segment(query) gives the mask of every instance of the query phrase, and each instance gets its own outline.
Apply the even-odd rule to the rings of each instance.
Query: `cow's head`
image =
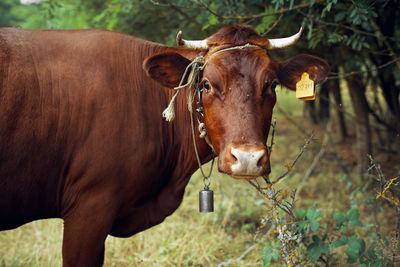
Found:
[[[261,37],[250,26],[227,26],[203,41],[184,41],[179,33],[177,39],[177,43],[186,48],[182,52],[167,52],[150,57],[143,64],[150,77],[169,88],[177,87],[187,65],[191,62],[184,54],[186,49],[198,50],[198,55],[203,55],[206,63],[197,85],[203,89],[201,100],[204,111],[204,120],[209,138],[215,151],[219,157],[218,164],[219,170],[236,178],[253,178],[270,172],[270,164],[266,144],[270,126],[273,108],[276,102],[275,87],[279,84],[291,90],[295,90],[296,83],[300,80],[302,73],[307,72],[315,84],[322,83],[329,71],[329,67],[325,61],[319,58],[307,55],[298,55],[281,63],[277,62],[268,55],[268,50],[287,47],[299,39],[301,32],[291,37],[271,40]]]

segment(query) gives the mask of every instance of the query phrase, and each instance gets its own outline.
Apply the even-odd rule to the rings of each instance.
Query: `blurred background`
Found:
[[[251,24],[260,35],[270,38],[279,38],[293,35],[303,26],[303,37],[297,44],[285,50],[268,52],[279,62],[302,52],[325,58],[331,68],[331,73],[325,83],[317,88],[317,99],[313,101],[299,102],[294,93],[282,88],[277,89],[277,102],[272,119],[276,120],[274,145],[271,159],[272,167],[271,180],[275,180],[283,173],[289,173],[273,186],[278,206],[246,182],[238,181],[214,171],[211,186],[215,193],[215,212],[210,214],[198,214],[198,191],[202,189],[202,178],[197,172],[193,175],[180,208],[162,224],[128,239],[107,238],[105,266],[286,266],[277,228],[285,226],[288,241],[293,252],[293,262],[305,266],[400,266],[400,205],[399,201],[400,149],[400,0],[273,0],[269,1],[255,0],[91,0],[0,0],[0,26],[18,27],[30,29],[75,29],[98,28],[123,32],[148,40],[174,46],[176,33],[182,29],[184,39],[204,39],[225,25],[240,24]],[[0,232],[0,266],[61,266],[62,220],[47,220],[28,224],[15,230]],[[294,166],[293,161],[303,152]]]

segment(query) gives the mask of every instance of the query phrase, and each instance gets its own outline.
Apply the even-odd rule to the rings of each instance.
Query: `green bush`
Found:
[[[378,237],[373,237],[371,242],[360,237],[360,233],[371,228],[372,225],[364,226],[360,219],[360,214],[358,210],[354,208],[350,208],[345,214],[338,212],[334,212],[332,219],[327,221],[321,220],[322,210],[318,208],[318,204],[306,210],[300,209],[295,211],[296,222],[293,227],[289,228],[292,236],[296,237],[292,245],[297,248],[304,246],[305,250],[304,255],[297,255],[300,265],[310,261],[314,264],[320,261],[330,265],[334,264],[339,259],[335,258],[335,254],[341,247],[345,247],[345,253],[347,257],[347,263],[350,264],[358,263],[362,266],[392,266],[391,261],[384,256],[383,249],[379,244]],[[262,266],[267,266],[274,262],[279,262],[280,251],[282,247],[280,242],[270,242],[262,251],[264,257],[262,262]],[[334,222],[333,227],[329,225],[330,220]]]

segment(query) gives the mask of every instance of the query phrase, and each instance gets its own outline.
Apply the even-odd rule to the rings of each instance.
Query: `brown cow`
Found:
[[[196,142],[202,164],[218,155],[219,170],[237,178],[251,178],[269,172],[269,161],[265,146],[268,134],[272,112],[276,99],[274,88],[279,83],[291,89],[305,70],[316,83],[323,81],[330,69],[324,61],[312,56],[300,55],[279,64],[268,55],[267,50],[284,47],[296,41],[299,36],[273,40],[264,39],[248,26],[224,27],[206,40],[195,42],[178,39],[180,44],[196,49],[176,49],[138,39],[124,34],[100,30],[87,30],[55,31],[0,28],[0,213],[0,230],[12,229],[33,220],[58,217],[64,219],[63,266],[101,266],[104,258],[104,242],[108,234],[119,237],[127,237],[160,223],[180,205],[188,180],[198,167],[195,157],[186,96],[182,92],[177,98],[175,108],[176,118],[171,122],[163,121],[161,114],[175,92],[169,88],[177,86],[187,65],[197,56],[203,55],[207,62],[195,86],[203,88],[201,99],[204,110],[204,118],[200,118],[205,124],[209,140],[215,151],[215,155],[207,143],[196,134]],[[236,46],[252,44],[241,49]]]

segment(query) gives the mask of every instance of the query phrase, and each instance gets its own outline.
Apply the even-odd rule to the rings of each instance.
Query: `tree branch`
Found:
[[[256,244],[254,244],[248,248],[236,259],[229,259],[228,261],[222,262],[218,264],[218,267],[228,266],[233,263],[235,262],[239,262],[249,253],[258,245]]]
[[[364,73],[368,73],[373,71],[377,71],[390,65],[394,63],[400,64],[400,57],[397,57],[390,61],[374,68],[366,70],[358,71],[351,72],[342,74],[336,73],[331,73],[334,75],[329,75],[327,79],[340,79],[345,78],[350,76]]]
[[[380,28],[374,19],[373,21],[372,19],[372,24],[375,29],[378,33],[379,37],[380,36],[390,53],[390,56],[394,59],[397,64],[396,64],[400,71],[400,66],[399,57],[395,54],[393,49],[388,40],[387,41],[387,37],[384,35],[383,34]]]
[[[301,133],[305,134],[306,132],[307,131],[303,128],[282,109],[278,106],[276,107],[277,109],[285,118],[286,119],[294,125]]]
[[[183,16],[186,20],[195,25],[198,29],[202,30],[202,25],[198,23],[195,19],[184,12],[181,8],[185,8],[184,7],[176,5],[177,4],[172,3],[169,1],[165,0],[161,3],[154,0],[150,0],[150,2],[154,5],[160,6],[169,7],[176,11]]]
[[[191,0],[192,2],[200,4],[200,6],[207,10],[210,13],[223,20],[234,19],[244,20],[260,18],[262,17],[269,16],[279,15],[293,11],[303,8],[308,7],[312,4],[310,3],[305,3],[293,6],[292,8],[282,8],[278,11],[270,13],[262,13],[254,15],[248,15],[240,16],[242,15],[234,16],[227,16],[221,15],[215,12],[205,3],[201,0]],[[323,2],[323,0],[316,0],[315,3],[319,3]]]
[[[325,132],[325,136],[324,136],[322,144],[320,150],[316,156],[315,156],[311,165],[307,170],[304,176],[299,185],[297,190],[298,194],[300,193],[304,185],[311,175],[318,163],[320,159],[321,159],[325,152],[327,144],[329,140],[331,130],[332,126],[332,119],[330,119],[327,124]]]
[[[272,184],[276,184],[277,183],[289,174],[298,160],[307,148],[310,143],[313,139],[314,135],[314,133],[313,131],[310,137],[306,142],[301,148],[300,151],[291,165],[286,166],[287,170],[279,177],[274,181],[273,180]]]

